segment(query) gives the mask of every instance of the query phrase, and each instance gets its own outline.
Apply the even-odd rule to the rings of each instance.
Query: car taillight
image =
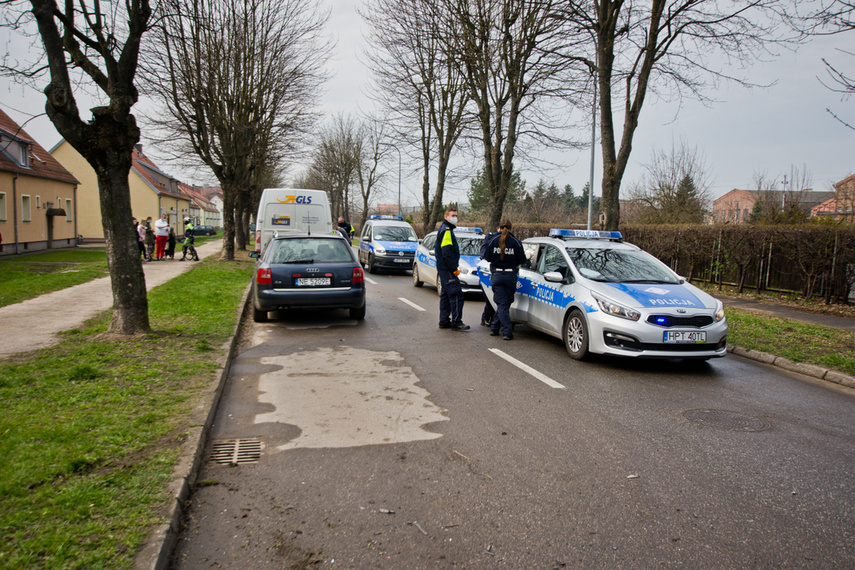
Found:
[[[272,285],[272,276],[270,268],[263,268],[258,270],[257,275],[257,284],[262,285]]]
[[[356,284],[357,283],[364,283],[364,270],[360,267],[353,268],[352,283]]]
[[[260,230],[256,230],[255,235],[255,244],[256,248],[255,250],[260,253],[261,232]]]

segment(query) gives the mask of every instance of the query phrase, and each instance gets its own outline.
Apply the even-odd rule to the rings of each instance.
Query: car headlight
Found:
[[[379,245],[375,245],[374,247],[374,251],[375,255],[384,255],[387,253],[386,252],[385,248]]]
[[[715,322],[719,322],[725,319],[725,315],[723,303],[717,300],[716,303],[716,311],[714,316]]]
[[[604,297],[592,294],[593,297],[596,301],[603,312],[610,315],[634,321],[638,321],[641,315],[638,311],[621,305]]]

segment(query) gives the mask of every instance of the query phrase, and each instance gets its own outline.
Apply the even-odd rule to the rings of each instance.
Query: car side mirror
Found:
[[[565,279],[563,275],[559,272],[555,271],[551,271],[543,274],[545,281],[553,282],[562,283]]]
[[[364,242],[370,242],[372,241],[370,236],[366,236],[362,238],[363,243]]]
[[[256,259],[260,258],[261,255],[260,252],[256,251],[252,251],[247,255],[251,258],[255,258]]]

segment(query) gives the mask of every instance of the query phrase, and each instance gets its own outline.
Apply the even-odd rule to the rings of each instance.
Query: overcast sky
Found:
[[[666,150],[683,142],[702,151],[709,169],[712,195],[718,197],[734,188],[750,188],[756,174],[762,173],[780,182],[794,167],[810,174],[814,191],[830,191],[832,184],[855,172],[855,132],[840,124],[826,110],[827,106],[852,124],[855,120],[855,100],[845,100],[822,85],[817,78],[826,76],[821,58],[831,59],[851,74],[855,71],[855,57],[834,51],[855,39],[852,34],[820,38],[792,53],[786,52],[772,62],[755,64],[751,78],[756,83],[776,83],[773,87],[749,90],[735,85],[723,85],[718,91],[707,93],[718,101],[710,107],[686,101],[678,113],[675,105],[648,99],[642,113],[623,187],[640,178],[654,148]],[[365,95],[370,86],[370,76],[360,60],[365,47],[362,22],[355,11],[360,0],[327,0],[332,9],[330,32],[338,44],[329,70],[334,74],[322,99],[323,112],[330,115],[371,110],[372,104]],[[578,195],[589,178],[590,150],[544,154],[546,159],[561,166],[550,170],[521,169],[530,189],[542,178],[561,187],[570,183]],[[7,113],[20,124],[44,110],[44,95],[0,79],[0,98]],[[48,150],[61,139],[48,119],[42,115],[23,127]],[[420,176],[405,165],[402,184],[402,203],[415,205],[420,189]],[[397,200],[397,169],[395,165],[386,182],[388,203]],[[469,181],[455,181],[447,200],[464,200]],[[211,182],[164,164],[159,165],[178,178],[199,183]],[[597,152],[595,172],[595,194],[599,195],[601,161]],[[478,165],[468,161],[460,167],[465,171],[471,166],[473,174]],[[573,135],[585,141],[590,136],[587,130]],[[6,46],[8,35],[0,39]]]

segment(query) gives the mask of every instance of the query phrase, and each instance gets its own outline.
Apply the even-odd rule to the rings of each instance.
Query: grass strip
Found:
[[[0,520],[0,568],[127,568],[153,525],[161,524],[170,498],[166,491],[197,395],[209,385],[225,344],[233,331],[237,306],[254,266],[246,261],[227,262],[208,260],[148,293],[152,334],[131,338],[108,336],[109,311],[71,332],[55,347],[18,355],[0,362],[0,397],[5,411],[0,417]]]
[[[855,376],[855,333],[839,329],[806,323],[794,320],[736,308],[726,308],[726,314],[729,327],[728,340],[731,344],[787,358],[795,362],[808,363],[835,370]]]
[[[108,269],[105,251],[101,250],[59,250],[3,259],[0,263],[0,307],[10,305],[48,293],[90,281],[108,275]]]
[[[0,307],[17,303],[109,275],[108,265],[104,248],[81,248],[77,249],[59,249],[0,258]],[[222,236],[197,236],[195,242],[196,246],[223,238]],[[176,246],[176,252],[180,257],[183,238]]]

